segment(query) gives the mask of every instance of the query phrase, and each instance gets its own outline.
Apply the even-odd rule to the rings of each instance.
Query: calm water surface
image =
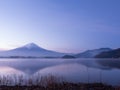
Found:
[[[118,59],[0,59],[0,75],[11,75],[15,74],[18,75],[22,75],[31,76],[36,75],[39,73],[41,76],[50,74],[58,76],[65,78],[66,81],[77,82],[100,82],[115,85],[120,85],[120,60]]]

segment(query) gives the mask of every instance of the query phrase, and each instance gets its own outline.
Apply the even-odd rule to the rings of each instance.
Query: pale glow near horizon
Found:
[[[120,4],[119,6],[120,1],[106,0],[94,1],[86,0],[60,0],[56,1],[52,0],[2,0],[0,3],[0,49],[12,49],[32,42],[46,49],[51,50],[62,52],[75,52],[73,53],[79,52],[90,49],[101,48],[107,47],[108,48],[119,48],[120,42],[116,39],[120,38],[120,11]]]

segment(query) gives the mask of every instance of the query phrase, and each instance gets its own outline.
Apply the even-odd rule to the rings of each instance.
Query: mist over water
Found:
[[[29,77],[30,76],[37,75],[39,72],[39,75],[43,76],[51,74],[52,75],[63,77],[66,81],[75,82],[86,82],[84,83],[91,82],[100,82],[115,85],[119,85],[120,83],[119,77],[120,75],[120,71],[119,64],[120,60],[116,59],[81,59],[77,58],[79,59],[0,59],[0,75],[15,75],[13,74],[20,75],[25,75]]]

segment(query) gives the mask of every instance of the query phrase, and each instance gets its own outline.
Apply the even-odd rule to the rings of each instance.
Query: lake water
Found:
[[[57,76],[63,77],[66,81],[75,82],[86,82],[84,83],[91,82],[100,82],[109,84],[114,85],[120,85],[120,60],[118,59],[0,59],[0,75],[14,75],[12,74],[21,75],[25,75],[29,77],[30,76],[37,75],[38,73],[42,76],[51,74]]]

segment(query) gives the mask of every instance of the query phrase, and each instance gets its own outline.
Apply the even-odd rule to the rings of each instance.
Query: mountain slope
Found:
[[[97,58],[120,58],[120,48],[106,52],[103,52],[95,56]]]
[[[6,51],[0,52],[0,56],[27,56],[40,57],[52,56],[53,57],[60,57],[64,55],[64,53],[54,52],[56,51],[47,50],[43,48],[42,48],[37,45],[33,43],[29,43],[31,44],[28,44],[18,48]]]
[[[101,49],[88,50],[82,53],[80,53],[74,56],[81,58],[92,58],[101,53],[101,52],[110,51],[112,49],[108,48],[99,48]]]

